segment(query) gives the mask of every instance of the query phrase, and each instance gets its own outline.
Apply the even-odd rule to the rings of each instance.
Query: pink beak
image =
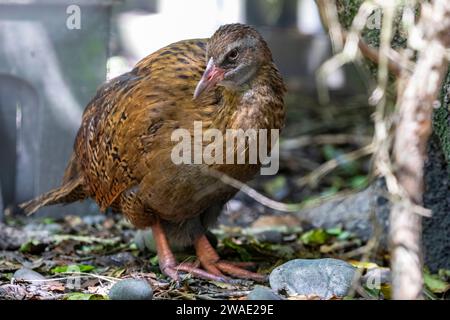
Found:
[[[224,76],[225,70],[214,65],[213,58],[210,58],[205,71],[201,79],[198,83],[195,90],[193,98],[196,99],[204,92],[209,90],[215,86],[218,83],[223,80]]]

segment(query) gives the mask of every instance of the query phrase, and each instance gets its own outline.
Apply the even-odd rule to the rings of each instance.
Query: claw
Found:
[[[185,262],[177,265],[174,255],[170,249],[166,236],[159,222],[152,226],[157,251],[159,259],[159,265],[162,273],[174,280],[176,282],[180,282],[180,272],[188,273],[198,278],[225,283],[239,284],[243,281],[238,281],[230,278],[227,276],[244,279],[247,279],[259,282],[263,282],[267,280],[266,276],[261,275],[242,268],[240,266],[247,267],[255,264],[247,263],[237,263],[220,260],[220,258],[207,239],[205,235],[200,236],[194,243],[195,249],[201,265],[205,270],[200,269],[197,264]]]

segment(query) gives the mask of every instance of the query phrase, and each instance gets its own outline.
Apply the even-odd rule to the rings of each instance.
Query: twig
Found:
[[[280,146],[281,150],[291,150],[300,148],[314,144],[349,144],[366,145],[371,142],[371,138],[367,136],[363,136],[351,134],[325,134],[321,135],[314,135],[316,136],[308,135],[302,136],[281,141]]]
[[[328,30],[333,48],[333,51],[336,52],[342,50],[344,42],[343,30],[339,22],[337,9],[335,1],[323,0],[316,0],[317,6],[318,6],[320,15],[322,19],[323,23]]]
[[[300,210],[302,206],[299,204],[287,204],[273,200],[263,195],[254,189],[250,187],[246,184],[223,173],[216,170],[210,169],[206,169],[204,173],[214,177],[218,179],[222,182],[235,188],[246,194],[259,202],[263,205],[272,209],[280,211],[291,212],[296,212]]]
[[[374,148],[373,144],[369,144],[369,145],[341,156],[337,158],[330,160],[324,163],[312,172],[296,181],[296,185],[300,187],[307,185],[316,185],[321,178],[344,163],[347,163],[353,161],[370,154],[374,152]]]
[[[388,68],[391,73],[398,77],[399,77],[403,68],[410,72],[413,70],[414,65],[411,63],[405,63],[405,61],[401,60],[400,54],[392,48],[389,48],[388,56]],[[364,57],[377,64],[380,60],[380,52],[376,49],[370,46],[363,41],[365,40],[360,39],[358,45],[361,52]]]
[[[352,22],[350,30],[347,35],[343,50],[336,54],[326,61],[322,65],[317,71],[317,75],[316,79],[318,91],[318,96],[321,103],[325,104],[329,102],[329,94],[326,85],[326,80],[328,76],[344,65],[356,59],[358,52],[358,48],[361,31],[362,31],[368,18],[376,7],[372,2],[366,1],[360,5],[357,13]]]

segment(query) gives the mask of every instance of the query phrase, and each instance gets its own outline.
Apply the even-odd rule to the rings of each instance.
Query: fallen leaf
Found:
[[[300,226],[300,222],[297,218],[292,215],[285,215],[281,216],[262,216],[252,223],[251,227],[254,228],[260,228],[262,229],[267,228],[271,228],[277,226],[283,226],[287,228],[296,227],[296,226]]]
[[[305,244],[315,244],[319,245],[323,244],[328,240],[329,236],[323,229],[315,229],[309,231],[305,233],[300,236],[300,240]]]
[[[436,275],[432,275],[425,271],[424,276],[424,282],[427,288],[434,293],[443,293],[450,289],[450,285],[446,282],[442,280]]]
[[[57,266],[50,271],[56,274],[58,273],[73,272],[89,272],[95,269],[95,267],[91,265],[87,265],[81,264],[75,265],[76,264],[72,265]]]
[[[366,269],[379,268],[379,267],[376,263],[365,261],[350,260],[346,261],[348,262],[354,266],[355,267],[362,269]]]
[[[90,294],[86,293],[74,292],[75,293],[70,293],[66,295],[65,300],[107,300],[109,299],[105,296],[97,294]]]

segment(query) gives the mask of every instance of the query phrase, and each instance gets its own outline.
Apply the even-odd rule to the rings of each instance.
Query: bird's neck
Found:
[[[276,68],[272,63],[262,67],[252,80],[238,89],[234,89],[224,88],[222,92],[222,98],[219,105],[215,119],[211,124],[212,127],[222,130],[233,128],[248,129],[281,129],[284,121],[284,109],[283,96],[285,92],[285,88],[281,76]]]

